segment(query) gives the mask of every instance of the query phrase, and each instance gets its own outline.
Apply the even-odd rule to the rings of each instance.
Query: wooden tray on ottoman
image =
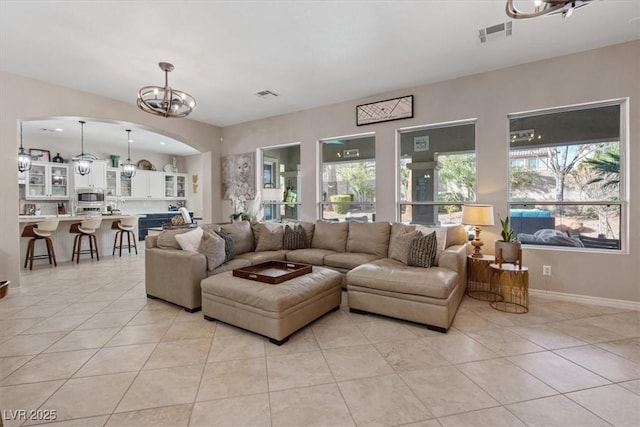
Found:
[[[304,275],[312,272],[312,266],[307,264],[296,263],[280,261],[269,261],[264,263],[254,265],[233,270],[233,276],[270,284],[278,284],[296,277]]]

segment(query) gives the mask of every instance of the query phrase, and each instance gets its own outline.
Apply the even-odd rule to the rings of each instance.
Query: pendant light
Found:
[[[74,163],[74,169],[76,173],[82,176],[89,174],[91,171],[91,164],[93,161],[92,157],[84,153],[83,132],[85,121],[78,121],[81,125],[81,154],[73,158],[72,160]]]
[[[136,173],[136,165],[131,162],[130,155],[130,141],[131,143],[130,135],[131,129],[126,130],[127,134],[128,154],[126,161],[122,163],[122,176],[129,179],[133,177]]]
[[[196,105],[195,98],[186,92],[171,88],[168,83],[168,73],[174,70],[174,66],[166,62],[160,62],[158,65],[165,74],[165,82],[164,87],[158,86],[145,86],[139,90],[137,104],[139,108],[148,113],[169,118],[180,118],[185,117],[192,112]]]
[[[18,154],[18,169],[20,173],[25,172],[31,169],[32,160],[31,155],[24,150],[22,140],[22,122],[20,122],[20,148]]]

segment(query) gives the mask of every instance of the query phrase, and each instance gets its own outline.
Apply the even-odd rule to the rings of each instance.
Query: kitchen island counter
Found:
[[[77,223],[92,217],[88,215],[62,215],[58,216],[52,215],[42,215],[38,216],[28,215],[19,215],[19,235],[22,235],[24,228],[27,224],[35,224],[50,219],[59,219],[60,221],[57,230],[53,233],[51,237],[58,262],[70,261],[72,255],[74,238],[77,234],[69,232],[71,224]],[[100,257],[112,255],[113,243],[116,231],[111,229],[113,221],[124,218],[137,217],[144,217],[144,215],[134,215],[121,214],[117,215],[101,215],[102,223],[95,233],[98,245]],[[20,238],[20,250],[21,266],[25,265],[24,264],[29,238]],[[36,242],[36,255],[46,253],[43,242]],[[34,268],[48,268],[49,265],[46,261],[34,262]],[[80,263],[84,262],[91,261],[90,257],[82,255]],[[138,224],[133,231],[137,233]]]

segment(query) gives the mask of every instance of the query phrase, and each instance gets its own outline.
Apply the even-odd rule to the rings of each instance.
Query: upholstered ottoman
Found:
[[[291,334],[328,312],[339,308],[341,300],[341,291],[342,275],[330,269],[314,266],[311,273],[291,279],[282,283],[273,285],[233,276],[231,271],[209,277],[201,281],[202,299],[202,309],[205,319],[221,321],[268,337],[272,343],[280,345],[287,341]]]

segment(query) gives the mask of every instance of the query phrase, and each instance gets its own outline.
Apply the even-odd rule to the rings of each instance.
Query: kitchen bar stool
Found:
[[[138,254],[136,239],[134,229],[138,219],[136,216],[132,216],[113,221],[111,228],[113,230],[117,230],[115,235],[112,255],[115,255],[116,249],[119,249],[119,256],[121,256],[123,247],[128,249],[129,253],[131,253],[131,247],[135,247],[135,253]],[[127,234],[127,245],[123,245],[123,234]],[[120,238],[118,246],[117,244],[118,236]],[[130,243],[133,238],[133,245]]]
[[[57,267],[56,257],[51,238],[52,233],[56,231],[59,223],[59,219],[53,219],[44,221],[36,224],[30,224],[26,225],[21,236],[22,237],[31,237],[28,243],[24,267],[25,269],[29,263],[29,269],[32,270],[33,262],[34,259],[48,259],[50,264],[52,264]],[[47,255],[35,255],[35,242],[38,240],[45,240],[47,251]]]
[[[99,256],[97,240],[94,232],[100,227],[103,218],[91,218],[78,223],[71,224],[69,232],[75,234],[72,258],[72,262],[76,257],[76,262],[79,263],[79,258],[81,253],[90,253],[92,260],[94,252],[98,261],[100,260]],[[88,237],[90,250],[81,250],[82,240],[86,235]]]

